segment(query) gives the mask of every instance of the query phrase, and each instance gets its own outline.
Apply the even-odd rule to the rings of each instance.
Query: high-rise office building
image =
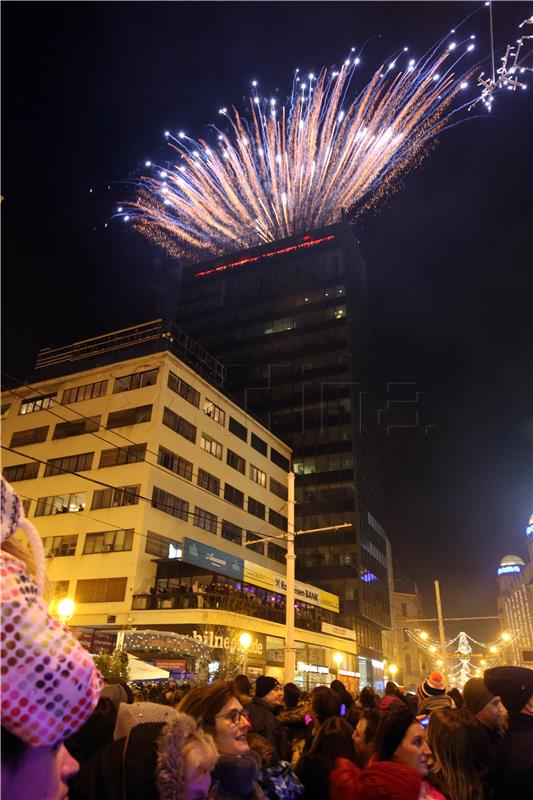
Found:
[[[372,410],[370,383],[370,355],[366,271],[351,226],[342,223],[184,268],[179,297],[178,323],[224,363],[227,371],[226,389],[292,448],[296,478],[296,531],[302,531],[349,523],[346,528],[306,534],[297,539],[297,575],[329,590],[343,598],[343,611],[353,618],[359,646],[361,682],[379,680],[382,654],[381,631],[390,626],[390,605],[387,568],[387,540],[383,525],[380,473],[375,442],[376,417]]]

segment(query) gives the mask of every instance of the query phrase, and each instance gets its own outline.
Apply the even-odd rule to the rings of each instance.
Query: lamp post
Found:
[[[288,524],[286,560],[287,564],[286,577],[287,588],[286,595],[286,636],[285,659],[285,682],[294,682],[295,668],[295,649],[294,638],[295,616],[294,610],[295,594],[295,536],[310,533],[321,532],[329,530],[335,530],[347,527],[351,527],[351,523],[346,523],[295,532],[294,528],[295,510],[295,474],[291,471],[288,477]]]
[[[243,674],[247,675],[248,652],[252,642],[252,639],[250,634],[246,632],[240,633],[239,642],[244,652],[243,667]]]

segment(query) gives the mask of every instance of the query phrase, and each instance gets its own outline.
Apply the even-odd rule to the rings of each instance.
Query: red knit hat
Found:
[[[400,763],[385,761],[375,763],[362,770],[358,769],[349,759],[339,759],[336,766],[330,776],[330,800],[418,800],[422,778],[414,769]]]

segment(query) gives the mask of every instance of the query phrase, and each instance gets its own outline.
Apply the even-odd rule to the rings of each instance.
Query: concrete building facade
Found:
[[[36,379],[2,392],[4,456],[3,473],[23,498],[26,512],[43,537],[47,558],[48,575],[56,598],[69,596],[77,603],[71,625],[97,636],[135,631],[170,632],[213,648],[212,662],[220,661],[220,650],[234,648],[239,632],[248,631],[252,638],[247,665],[252,674],[265,670],[283,677],[285,571],[288,483],[291,449],[221,391],[225,371],[221,364],[179,330],[158,320],[39,354]],[[296,585],[296,640],[299,681],[307,686],[315,673],[326,683],[334,677],[333,652],[343,653],[342,668],[355,678],[357,669],[355,637],[339,613],[339,597],[323,589],[301,582]],[[178,660],[184,673],[193,674],[197,666],[186,656]],[[167,644],[158,655],[168,660],[173,649]]]

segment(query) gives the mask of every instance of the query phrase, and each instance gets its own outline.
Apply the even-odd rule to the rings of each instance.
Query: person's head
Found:
[[[389,713],[382,718],[377,729],[375,740],[375,757],[377,761],[393,761],[407,765],[414,769],[424,778],[428,773],[428,759],[431,753],[430,749],[427,743],[424,730],[416,718],[409,710],[404,710]]]
[[[426,699],[445,695],[445,691],[446,689],[443,677],[441,673],[434,671],[423,681],[417,686],[417,694],[419,703],[419,707]]]
[[[367,765],[374,750],[374,741],[378,726],[381,720],[381,714],[375,709],[363,711],[354,731],[353,738],[358,752],[364,765]]]
[[[421,795],[422,778],[415,770],[402,764],[385,761],[372,764],[363,770],[359,769],[346,759],[340,759],[330,776],[330,800],[392,800],[417,800]]]
[[[201,686],[190,691],[182,700],[179,706],[179,711],[188,714],[196,719],[204,731],[212,735],[219,753],[223,755],[241,755],[249,751],[249,747],[246,736],[250,729],[250,724],[243,714],[242,704],[235,696],[229,683],[221,681],[207,686]]]
[[[503,728],[505,716],[505,709],[498,695],[493,695],[486,687],[482,678],[471,678],[464,684],[463,695],[465,707],[475,715],[479,723],[490,729],[499,730]]]
[[[386,695],[393,694],[397,694],[399,690],[398,685],[393,681],[387,681],[386,685],[385,686],[385,693]]]
[[[360,693],[359,700],[362,707],[370,709],[377,707],[378,703],[378,699],[374,690],[371,686],[364,686]]]
[[[253,690],[250,682],[247,676],[243,674],[238,674],[233,680],[233,689],[236,695],[242,697],[251,697],[253,694]]]
[[[126,700],[122,700],[119,702],[126,702],[131,705],[134,701],[134,694],[132,689],[129,685],[123,678],[117,677],[109,677],[104,680],[104,685],[109,686],[118,685],[123,689],[126,695]]]
[[[330,717],[339,716],[340,714],[341,701],[339,696],[332,690],[328,687],[320,686],[314,689],[311,693],[311,715],[315,723],[321,724]]]
[[[43,800],[61,800],[68,792],[67,782],[80,768],[64,747],[63,741],[78,730],[90,716],[98,701],[102,687],[102,680],[91,657],[65,626],[49,615],[43,596],[45,581],[44,554],[41,536],[25,517],[20,498],[2,477],[0,486],[1,502],[1,556],[3,641],[2,674],[2,795],[13,798],[34,796],[35,786],[39,786]],[[31,553],[13,542],[12,535],[20,529],[26,533],[31,549]]]
[[[511,667],[496,667],[485,671],[483,679],[486,687],[489,692],[500,697],[511,718],[522,713],[533,717],[533,670],[523,667]]]
[[[283,697],[283,689],[278,680],[272,676],[260,675],[256,680],[256,685],[255,696],[260,699],[272,709],[282,705]]]
[[[179,795],[184,800],[203,800],[207,797],[211,784],[211,775],[218,757],[218,752],[211,735],[204,732],[193,718],[182,713],[172,718],[165,726],[158,741],[157,768],[157,782],[160,800],[172,800]]]
[[[291,709],[296,707],[300,701],[301,695],[301,691],[296,684],[289,682],[284,685],[283,692],[283,698],[284,704],[287,709]]]
[[[428,728],[428,742],[432,752],[431,767],[432,772],[438,773],[451,796],[467,800],[483,796],[483,791],[468,732],[460,712],[456,709],[445,708],[432,712]]]
[[[455,708],[460,709],[464,706],[464,701],[463,696],[460,691],[457,687],[453,687],[448,690],[447,694],[453,701]]]
[[[321,724],[317,734],[314,738],[309,752],[310,756],[318,756],[323,769],[328,774],[333,768],[338,758],[345,758],[355,763],[359,761],[352,736],[354,731],[345,720],[339,717],[330,717]]]

